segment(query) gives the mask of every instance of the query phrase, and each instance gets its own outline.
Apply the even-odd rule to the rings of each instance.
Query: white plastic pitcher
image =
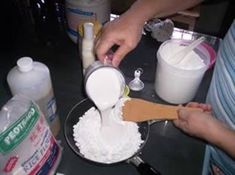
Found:
[[[170,49],[169,54],[174,55],[174,51],[177,47],[181,47],[181,45],[186,45],[191,44],[187,41],[179,40],[168,40],[163,43],[160,47],[157,53],[157,57],[158,61],[156,74],[155,85],[155,90],[159,97],[168,102],[174,104],[181,104],[186,103],[190,101],[194,98],[205,72],[208,68],[210,63],[210,56],[206,48],[201,45],[195,48],[193,54],[197,54],[200,58],[203,65],[198,66],[190,65],[191,68],[185,67],[181,67],[177,64],[172,64],[167,60],[165,52],[167,51],[166,48],[167,46]],[[172,45],[172,47],[169,46]]]

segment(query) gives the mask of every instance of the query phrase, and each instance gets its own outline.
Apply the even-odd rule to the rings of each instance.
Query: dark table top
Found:
[[[37,37],[34,30],[21,26],[17,31],[17,36],[11,41],[12,45],[0,53],[1,60],[0,65],[1,72],[0,79],[0,105],[5,104],[11,97],[10,91],[6,82],[6,76],[9,71],[16,63],[17,59],[23,56],[29,56],[36,60],[44,63],[49,67],[50,71],[57,103],[58,111],[61,122],[61,129],[57,139],[60,140],[63,148],[63,155],[59,166],[57,172],[69,175],[118,175],[123,174],[138,175],[137,170],[131,165],[125,162],[118,164],[107,166],[95,165],[85,160],[74,154],[67,144],[63,132],[63,126],[65,118],[73,106],[85,97],[83,89],[83,79],[81,65],[81,61],[78,52],[78,46],[71,41],[63,29],[57,32],[50,38],[46,38],[46,42],[41,42],[42,37]],[[141,153],[140,157],[157,169],[164,175],[199,175],[202,169],[205,143],[198,139],[189,136],[183,133],[178,129],[173,126],[172,122],[162,121],[151,124],[150,136],[146,144]],[[137,48],[130,53],[121,64],[120,68],[124,73],[127,83],[134,77],[134,70],[140,67],[144,72],[141,78],[145,84],[144,90],[137,92],[131,92],[129,96],[143,98],[154,102],[165,103],[156,94],[154,90],[154,80],[156,68],[156,52],[160,44],[148,35],[143,37]],[[195,98],[195,101],[204,102],[212,72],[211,68],[206,74]]]

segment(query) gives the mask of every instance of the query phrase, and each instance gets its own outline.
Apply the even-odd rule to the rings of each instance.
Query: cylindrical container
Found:
[[[66,16],[68,25],[68,29],[67,32],[69,36],[72,40],[73,42],[77,43],[78,38],[78,30],[82,29],[82,27],[83,23],[88,22],[93,22],[94,24],[99,23],[99,24],[103,24],[109,21],[110,19],[111,8],[110,5],[110,0],[66,0]]]
[[[168,40],[163,43],[158,50],[157,55],[158,62],[157,65],[155,84],[155,90],[159,97],[168,102],[174,104],[182,104],[191,101],[194,97],[200,84],[205,72],[208,68],[210,63],[210,56],[206,48],[201,45],[198,46],[185,57],[183,61],[179,64],[175,64],[171,63],[171,59],[175,59],[172,57],[181,49],[189,44],[189,42],[181,40]]]
[[[96,61],[88,67],[85,72],[85,89],[88,96],[90,98],[97,101],[93,101],[97,106],[108,107],[107,105],[113,104],[111,106],[115,105],[119,98],[123,96],[125,87],[125,79],[121,71],[117,68],[109,64],[104,64],[99,61]],[[99,97],[97,98],[97,93]],[[95,99],[92,98],[96,97]]]
[[[56,112],[56,101],[54,95],[50,74],[48,67],[44,64],[39,62],[34,61],[29,57],[21,57],[17,62],[17,66],[13,67],[8,74],[7,79],[11,92],[14,95],[18,94],[22,94],[30,98],[36,102],[39,106],[41,110],[44,114],[52,132],[56,136],[60,129],[60,123],[59,118]]]

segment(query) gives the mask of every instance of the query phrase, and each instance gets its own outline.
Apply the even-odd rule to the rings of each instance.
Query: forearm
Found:
[[[214,128],[210,130],[209,128],[208,133],[206,140],[211,143],[215,145],[223,150],[228,153],[231,157],[235,158],[235,131],[231,129],[226,127],[224,124],[220,123],[216,123],[215,126],[211,127]]]
[[[182,10],[192,7],[200,3],[203,0],[137,0],[131,7],[124,15],[127,15],[134,20],[140,24],[138,25],[144,25],[145,22],[150,19],[154,17],[162,17],[170,15]]]

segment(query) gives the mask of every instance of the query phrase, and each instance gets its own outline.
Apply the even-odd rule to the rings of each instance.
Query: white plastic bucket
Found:
[[[168,40],[163,43],[158,50],[157,55],[158,62],[157,65],[155,84],[155,90],[159,97],[168,102],[174,104],[181,104],[186,103],[190,101],[194,98],[205,72],[208,68],[210,63],[210,55],[207,49],[201,45],[197,46],[193,51],[200,57],[204,64],[204,66],[197,68],[194,67],[191,69],[179,67],[176,65],[170,64],[163,56],[164,47],[167,45],[172,43],[180,45],[187,45],[191,42],[180,40]],[[173,53],[173,50],[168,51]]]
[[[101,24],[103,24],[109,21],[110,21],[110,16],[111,12],[110,1],[108,0],[66,0],[66,15],[68,26],[67,32],[69,36],[72,40],[73,42],[77,43],[78,32],[78,28],[82,26],[84,22],[93,22],[97,21]]]

